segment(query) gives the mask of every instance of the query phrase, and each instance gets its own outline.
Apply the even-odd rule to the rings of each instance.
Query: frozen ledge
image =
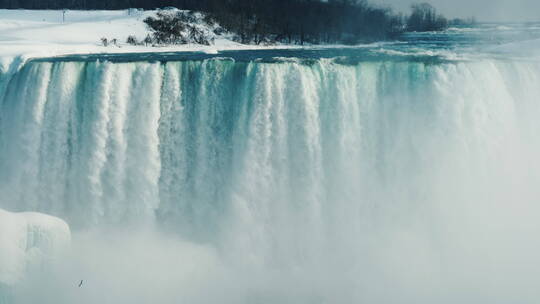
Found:
[[[32,267],[39,267],[45,264],[52,263],[55,259],[59,258],[69,245],[71,237],[70,229],[66,222],[56,217],[38,213],[13,213],[0,209],[0,285],[11,285],[15,284],[24,278],[25,273]]]

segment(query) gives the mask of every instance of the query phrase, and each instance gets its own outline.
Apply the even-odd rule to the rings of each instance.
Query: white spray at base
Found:
[[[537,303],[540,297],[536,282],[540,272],[540,164],[538,156],[540,151],[540,63],[484,60],[476,62],[430,64],[419,62],[364,62],[345,66],[327,59],[310,62],[249,63],[215,60],[156,63],[58,62],[31,62],[0,83],[6,83],[0,106],[0,207],[14,211],[29,210],[49,213],[65,219],[74,230],[72,256],[60,267],[33,275],[16,289],[14,303],[29,303],[41,298],[47,303],[435,303]],[[76,285],[82,278],[86,283],[79,289]]]

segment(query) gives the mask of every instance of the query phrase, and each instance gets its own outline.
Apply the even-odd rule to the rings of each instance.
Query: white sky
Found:
[[[483,21],[540,21],[540,0],[372,0],[370,2],[386,4],[391,6],[397,10],[408,13],[411,3],[428,2],[434,5],[442,13],[448,17],[463,17],[476,16],[478,20]]]

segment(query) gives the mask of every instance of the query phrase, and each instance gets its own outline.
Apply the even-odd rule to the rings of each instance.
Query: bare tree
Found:
[[[416,31],[420,32],[427,31],[438,31],[446,29],[448,27],[448,23],[447,19],[443,16],[437,13],[436,9],[432,5],[428,3],[420,3],[418,4],[414,4],[411,6],[412,12],[408,19],[407,24],[407,29],[410,31]]]

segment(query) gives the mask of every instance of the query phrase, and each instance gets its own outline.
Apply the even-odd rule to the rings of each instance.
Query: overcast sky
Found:
[[[411,3],[424,2],[429,2],[438,8],[438,10],[448,17],[461,17],[476,16],[478,20],[483,21],[540,21],[540,0],[370,0],[374,3],[381,3],[390,5],[399,11],[408,13]]]

